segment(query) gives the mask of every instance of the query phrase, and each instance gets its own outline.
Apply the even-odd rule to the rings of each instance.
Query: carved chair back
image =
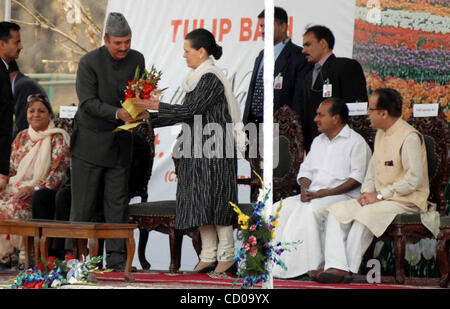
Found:
[[[348,123],[351,128],[358,133],[365,139],[372,151],[374,150],[374,142],[376,133],[376,129],[372,128],[370,122],[369,118],[366,116],[350,116],[349,119],[349,123]]]
[[[430,187],[430,192],[429,201],[437,205],[436,209],[440,214],[440,216],[444,216],[446,206],[445,189],[449,180],[449,160],[450,134],[448,124],[444,118],[443,113],[439,113],[439,117],[418,117],[408,119],[408,123],[421,132],[424,137],[426,146]]]
[[[274,203],[283,198],[299,194],[300,188],[297,182],[297,176],[300,165],[303,161],[304,145],[304,140],[300,118],[296,112],[290,107],[286,105],[278,109],[274,114],[274,123],[278,123],[278,138],[276,135],[273,140],[274,146],[274,151],[273,188],[273,201]],[[257,158],[248,159],[246,153],[246,158],[250,163],[250,167],[263,178],[263,162],[259,152]],[[251,200],[256,201],[258,190],[261,186],[259,179],[252,174],[251,187],[252,185],[252,193]],[[250,143],[254,148],[258,143]],[[278,154],[275,153],[277,147]],[[276,156],[278,156],[278,160],[275,160]],[[260,145],[259,150],[263,148]]]
[[[153,128],[150,122],[146,122],[136,128],[132,133],[133,137],[133,152],[132,161],[130,169],[129,190],[129,199],[130,199],[136,196],[140,196],[142,202],[146,202],[148,198],[148,183],[151,177],[155,151],[154,141],[155,137]]]
[[[297,182],[297,176],[300,165],[303,161],[304,145],[304,141],[301,123],[299,116],[291,107],[285,105],[278,109],[274,115],[274,122],[279,124],[279,137],[274,139],[274,145],[278,142],[278,166],[274,165],[273,176],[273,201],[275,202],[287,197],[299,194],[300,192],[300,188]]]

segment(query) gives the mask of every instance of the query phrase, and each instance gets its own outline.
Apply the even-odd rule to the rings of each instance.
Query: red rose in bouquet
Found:
[[[158,83],[161,78],[162,72],[156,70],[153,64],[150,71],[145,70],[143,74],[141,75],[140,69],[137,67],[133,81],[129,81],[127,86],[125,90],[125,100],[122,106],[131,116],[134,119],[136,119],[138,115],[144,111],[145,109],[134,104],[137,101],[144,99],[149,99],[153,92],[157,91],[159,95],[160,93],[166,89],[158,90]],[[135,122],[120,126],[113,131],[124,130],[131,131],[143,122]]]
[[[156,68],[152,65],[150,72],[145,69],[144,73],[140,77],[140,71],[139,67],[137,67],[133,81],[129,81],[127,87],[125,91],[125,102],[127,99],[134,98],[146,99],[150,98],[151,92],[157,89],[157,84],[161,78],[162,72],[156,70]]]

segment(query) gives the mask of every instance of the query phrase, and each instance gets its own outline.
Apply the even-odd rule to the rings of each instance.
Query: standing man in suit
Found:
[[[307,72],[313,67],[307,63],[302,53],[302,48],[292,43],[291,39],[287,36],[288,22],[288,16],[285,10],[279,7],[274,7],[274,54],[275,58],[274,79],[274,112],[284,105],[288,105],[298,113],[300,113],[303,99],[303,82]],[[247,96],[243,119],[244,124],[251,123],[263,123],[263,65],[264,51],[262,50],[256,59]],[[264,10],[258,16],[264,37]]]
[[[13,138],[21,131],[28,128],[27,115],[27,108],[26,108],[28,96],[32,94],[37,94],[39,93],[47,97],[45,90],[34,80],[20,72],[17,62],[14,60],[9,63],[10,80],[12,85],[13,96],[14,100],[14,110],[15,118],[13,130]]]
[[[365,77],[361,66],[356,60],[340,57],[336,57],[333,53],[335,39],[331,30],[324,26],[317,25],[308,28],[303,36],[303,53],[308,61],[314,65],[314,69],[307,74],[304,83],[304,99],[300,114],[302,123],[305,143],[305,149],[309,151],[313,139],[319,134],[317,126],[314,122],[315,112],[322,101],[327,98],[334,97],[342,98],[346,103],[357,102],[366,102],[368,101]]]
[[[20,28],[17,24],[9,22],[0,22],[0,98],[0,190],[2,190],[4,185],[6,185],[6,181],[4,178],[8,176],[9,172],[11,141],[12,143],[13,116],[14,108],[11,84],[8,69],[9,71],[9,63],[13,60],[18,58],[21,50],[23,47],[21,43]]]
[[[132,136],[130,132],[122,131],[114,133],[114,129],[125,122],[134,122],[130,115],[121,105],[128,81],[133,80],[137,66],[143,73],[145,66],[144,56],[137,51],[131,49],[131,30],[124,16],[120,13],[111,12],[108,17],[106,23],[104,41],[105,45],[86,54],[80,60],[77,74],[76,89],[79,100],[79,107],[75,117],[74,130],[71,141],[72,163],[72,200],[70,221],[90,221],[95,211],[99,194],[104,194],[103,203],[104,216],[107,223],[125,223],[128,203],[128,190],[129,172],[132,154]],[[107,267],[119,271],[123,271],[125,266],[125,245],[123,240],[106,240]]]

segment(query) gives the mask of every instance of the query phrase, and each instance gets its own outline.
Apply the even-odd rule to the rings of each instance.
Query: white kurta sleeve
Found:
[[[371,155],[371,151],[369,147],[363,139],[353,147],[351,154],[351,169],[349,177],[357,181],[362,184],[365,178],[367,168]]]
[[[315,152],[315,148],[317,148],[317,142],[315,138],[311,147],[310,151],[303,162],[300,165],[297,177],[297,183],[300,184],[300,178],[307,178],[311,180],[313,179],[314,163]]]

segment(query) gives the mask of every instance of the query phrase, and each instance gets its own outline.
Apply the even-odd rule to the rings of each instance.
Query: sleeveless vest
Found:
[[[400,118],[386,132],[382,130],[378,130],[375,138],[374,157],[375,185],[377,192],[386,187],[391,185],[405,176],[406,172],[402,164],[401,153],[402,146],[407,136],[413,132],[417,133],[420,137],[421,143],[422,162],[418,162],[415,164],[422,164],[423,175],[423,179],[422,183],[417,190],[406,195],[401,195],[395,191],[393,197],[386,199],[397,202],[410,206],[415,205],[424,213],[427,209],[427,201],[429,194],[429,184],[426,151],[424,140],[422,135],[414,128],[405,121]]]

